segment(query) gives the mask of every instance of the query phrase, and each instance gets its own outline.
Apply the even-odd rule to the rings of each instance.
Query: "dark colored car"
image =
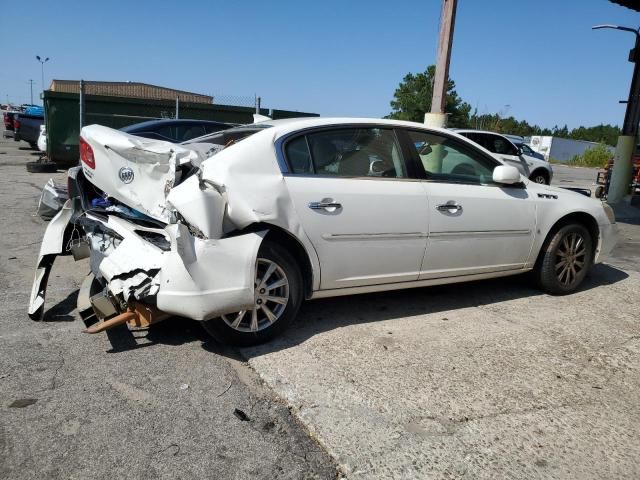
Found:
[[[134,135],[157,140],[162,140],[175,143],[179,143],[208,134],[231,128],[237,125],[214,121],[179,119],[168,119],[166,120],[152,120],[128,126],[121,129],[121,131]]]
[[[44,123],[44,115],[33,115],[25,113],[18,113],[13,117],[14,135],[14,141],[26,141],[33,149],[37,148],[37,143],[40,132],[40,128]]]

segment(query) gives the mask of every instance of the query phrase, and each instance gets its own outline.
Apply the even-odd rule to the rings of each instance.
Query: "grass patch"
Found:
[[[613,155],[605,144],[599,144],[598,145],[584,152],[580,155],[575,155],[566,165],[595,168],[604,168]]]

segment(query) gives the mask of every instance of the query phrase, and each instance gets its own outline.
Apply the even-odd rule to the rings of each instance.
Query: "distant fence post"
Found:
[[[261,104],[261,98],[260,96],[256,96],[255,99],[255,112],[256,114],[260,114]]]
[[[84,86],[84,81],[80,79],[79,94],[79,121],[80,131],[83,127],[84,123],[85,109]]]
[[[175,119],[179,119],[179,98],[180,97],[176,96],[175,113]]]

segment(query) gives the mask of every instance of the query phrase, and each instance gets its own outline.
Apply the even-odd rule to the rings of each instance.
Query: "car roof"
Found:
[[[458,133],[473,133],[490,134],[502,136],[508,138],[505,134],[489,131],[473,129],[457,128],[451,128],[450,130],[454,131]]]
[[[293,118],[274,120],[269,120],[255,124],[254,125],[264,124],[273,127],[274,133],[278,136],[308,128],[316,127],[360,124],[361,125],[385,125],[428,130],[432,132],[440,132],[444,134],[451,133],[451,130],[440,128],[427,126],[422,123],[408,121],[389,119],[354,117],[299,117]]]

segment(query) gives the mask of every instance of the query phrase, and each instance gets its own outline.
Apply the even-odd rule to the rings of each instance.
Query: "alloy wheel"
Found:
[[[534,182],[540,184],[546,184],[546,178],[542,175],[538,175],[534,177]]]
[[[556,255],[555,270],[558,281],[566,287],[571,286],[585,266],[586,256],[587,252],[583,236],[579,233],[575,232],[570,232],[562,240],[556,251]]]
[[[289,300],[289,282],[284,271],[278,264],[271,260],[259,257],[256,263],[256,275],[254,283],[254,309],[244,310],[234,313],[220,316],[229,327],[242,332],[257,332],[269,327],[283,315]]]

